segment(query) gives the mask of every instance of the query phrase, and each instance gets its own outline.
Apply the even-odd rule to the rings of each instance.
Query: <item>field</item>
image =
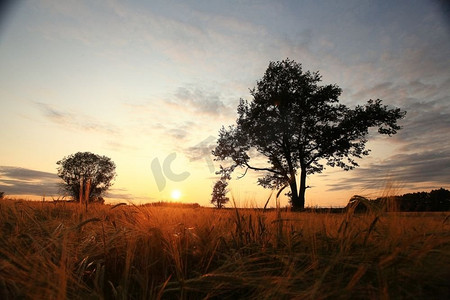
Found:
[[[359,215],[350,210],[345,213],[288,212],[283,210],[263,211],[251,209],[225,209],[160,207],[92,205],[86,209],[74,203],[29,202],[0,199],[0,299],[450,299],[450,213],[389,213],[373,211]]]

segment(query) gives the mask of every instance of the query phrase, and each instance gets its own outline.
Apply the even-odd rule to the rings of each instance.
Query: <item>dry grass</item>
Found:
[[[345,214],[295,213],[279,211],[265,212],[250,209],[234,210],[218,210],[203,208],[183,208],[92,205],[87,212],[76,204],[31,202],[0,199],[0,299],[233,299],[241,298],[262,299],[450,299],[450,213],[380,213],[355,214],[350,211]]]

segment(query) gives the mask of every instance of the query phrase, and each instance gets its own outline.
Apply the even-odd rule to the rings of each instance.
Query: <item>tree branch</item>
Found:
[[[250,169],[258,171],[266,171],[283,176],[283,174],[279,171],[267,168],[259,168],[250,166],[248,163],[245,163],[246,166]]]
[[[248,167],[244,170],[246,171],[240,176],[238,176],[238,179],[240,179],[244,177],[247,173],[249,168]]]

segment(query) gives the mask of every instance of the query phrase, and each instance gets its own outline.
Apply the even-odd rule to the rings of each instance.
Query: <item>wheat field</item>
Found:
[[[390,213],[375,211],[359,214],[350,209],[344,213],[291,212],[279,209],[265,212],[255,209],[227,209],[159,207],[124,205],[90,205],[87,210],[75,203],[57,203],[2,199],[0,203],[0,299],[450,299],[450,213]]]

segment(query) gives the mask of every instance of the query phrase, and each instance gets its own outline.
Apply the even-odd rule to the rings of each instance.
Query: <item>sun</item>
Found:
[[[171,194],[171,198],[175,200],[179,200],[180,199],[182,195],[180,190],[176,189],[174,190],[172,190]]]

